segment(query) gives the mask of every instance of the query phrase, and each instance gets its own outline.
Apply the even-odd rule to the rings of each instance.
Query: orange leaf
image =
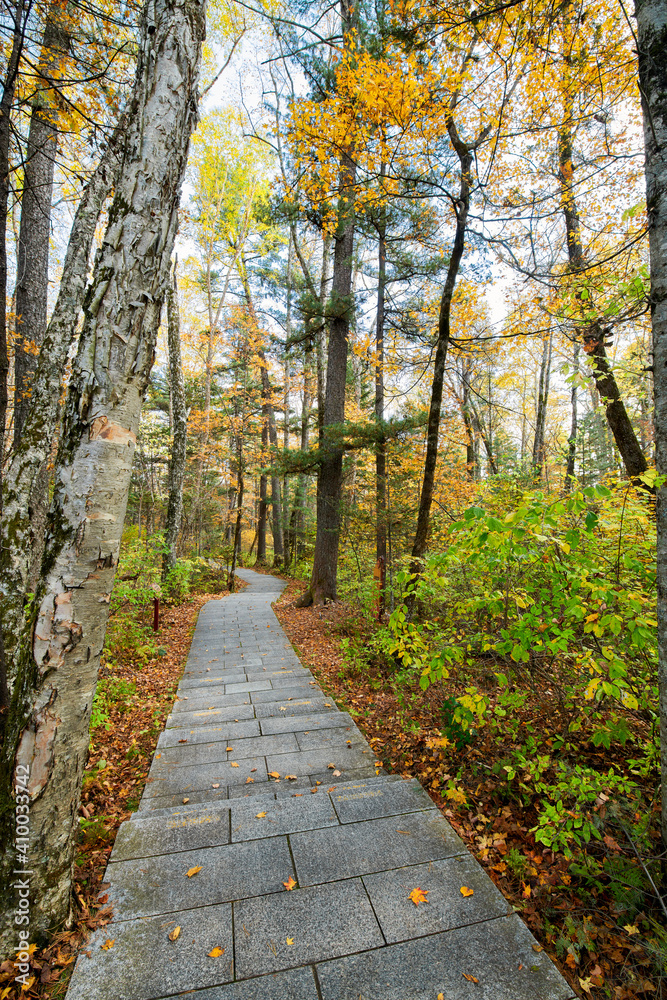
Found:
[[[236,762],[231,762],[231,766],[234,767],[239,767],[239,764]]]
[[[181,927],[177,925],[168,935],[169,940],[176,941],[180,934]]]
[[[269,776],[278,779],[276,778],[280,778],[280,773],[276,771],[271,771],[273,772],[269,772]]]
[[[247,777],[245,784],[246,783],[253,783],[254,781],[255,780],[251,777]]]
[[[291,891],[296,887],[297,883],[294,879],[290,876],[287,881],[283,883],[287,891]]]
[[[225,949],[215,946],[208,954],[209,957],[217,958],[224,954]]]
[[[577,962],[576,958],[572,953],[568,953],[565,963],[572,969],[576,968]]]
[[[474,983],[478,983],[479,981],[476,977],[470,974],[464,972],[462,974],[466,980],[467,980]]]
[[[460,889],[460,893],[466,898],[471,896],[475,893],[473,889],[463,885]]]
[[[186,872],[186,876],[189,878],[193,877],[195,875],[202,870],[202,866],[196,866],[191,868]]]
[[[264,811],[257,814],[256,813],[256,818],[263,818],[266,816],[266,812]]]
[[[421,903],[428,902],[427,897],[428,890],[425,891],[418,887],[416,887],[409,893],[409,897],[417,907]]]
[[[115,940],[116,939],[107,939],[104,944],[101,945],[101,949],[104,950],[109,950],[113,947]]]

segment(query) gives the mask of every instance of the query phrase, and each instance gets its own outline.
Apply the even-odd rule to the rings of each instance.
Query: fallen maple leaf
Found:
[[[464,972],[462,974],[466,980],[470,981],[471,982],[478,983],[479,981],[476,977],[470,974]]]
[[[216,946],[208,953],[208,957],[211,957],[215,958],[219,957],[224,954],[225,949],[220,947]]]
[[[186,872],[186,876],[189,878],[193,877],[195,875],[202,870],[202,866],[196,866],[191,868]]]
[[[239,764],[236,762],[231,762],[231,766],[234,767],[239,767]]]
[[[522,897],[526,899],[531,896],[531,884],[522,883],[523,886]]]
[[[247,783],[253,783],[254,781],[255,780],[251,777],[247,777],[246,782]]]
[[[182,803],[185,804],[189,803],[190,799],[187,797],[186,797],[182,799]]]
[[[328,766],[328,769],[335,769],[336,767],[337,766],[333,763],[330,763],[326,766]]]
[[[266,812],[258,812],[260,813],[256,814],[256,818],[263,818],[266,816]]]
[[[110,950],[114,945],[115,939],[107,939],[101,946],[102,951],[103,950]]]
[[[268,772],[269,776],[275,778],[280,778],[280,773],[276,771],[270,771],[272,772]]]
[[[466,886],[461,886],[460,891],[461,895],[467,898],[474,894],[474,890]]]
[[[628,924],[623,926],[624,931],[625,930],[627,934],[631,936],[635,934],[640,934],[639,929],[636,925]]]
[[[564,964],[568,965],[572,969],[576,968],[577,963],[577,959],[572,953],[568,953]]]
[[[590,977],[583,979],[580,977],[578,977],[580,986],[585,992],[590,993],[592,989],[592,985]]]
[[[539,953],[543,951],[543,947],[538,943],[534,943],[531,948],[537,953]]]
[[[285,775],[286,780],[297,780],[297,775],[287,774],[289,775]]]
[[[416,887],[409,893],[409,897],[416,906],[422,903],[428,902],[427,898],[428,890],[425,891],[418,887]]]
[[[168,935],[169,940],[176,941],[179,936],[181,931],[181,927],[177,925]]]
[[[287,937],[286,940],[287,945],[291,945],[290,946],[294,944],[294,939],[292,938]]]
[[[296,887],[297,883],[294,879],[290,876],[287,881],[283,883],[287,891],[291,891]]]

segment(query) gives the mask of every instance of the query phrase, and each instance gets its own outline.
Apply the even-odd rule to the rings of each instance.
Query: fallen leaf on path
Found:
[[[337,766],[333,763],[330,763],[327,765],[328,769],[335,769],[336,767]]]
[[[287,937],[286,940],[287,945],[291,945],[290,946],[294,944],[294,939],[292,938]]]
[[[479,981],[476,977],[470,974],[464,972],[462,974],[466,980],[470,981],[471,982],[478,983]]]
[[[169,940],[176,941],[179,936],[181,931],[181,927],[177,925],[168,935]]]
[[[218,788],[220,787],[220,783],[214,783],[213,785],[212,783],[212,788]]]
[[[231,762],[231,766],[234,767],[239,767],[239,764],[236,762]]]
[[[256,772],[258,768],[254,767],[252,768],[251,769],[251,773]]]
[[[258,812],[260,813],[256,814],[256,818],[263,818],[266,816],[266,812]]]
[[[107,939],[101,946],[102,951],[103,950],[109,950],[113,947],[115,940],[116,939]]]
[[[333,775],[336,776],[341,776],[342,772],[339,770],[337,769],[333,771]]]
[[[229,746],[227,746],[226,749],[227,752],[229,752],[233,751],[233,747]]]
[[[189,878],[193,877],[195,875],[202,870],[202,866],[196,866],[191,868],[186,872],[186,876]]]
[[[181,743],[186,743],[189,741],[186,739],[179,739],[178,742]]]
[[[296,887],[297,883],[291,875],[287,882],[282,882],[288,892],[292,890]]]
[[[254,781],[255,780],[251,777],[247,777],[246,782],[247,783],[253,783]]]
[[[215,958],[219,957],[224,954],[225,949],[220,947],[216,946],[208,953],[208,957],[211,957]]]
[[[428,890],[425,891],[418,887],[416,887],[409,893],[409,897],[416,906],[422,903],[428,902],[427,898]]]
[[[288,780],[297,780],[297,775],[293,775],[289,774],[284,777]]]
[[[543,951],[543,947],[538,943],[534,943],[531,948],[537,953],[539,953]]]
[[[465,897],[469,897],[474,894],[474,890],[466,886],[462,886],[460,889],[460,893]]]
[[[276,771],[271,771],[270,773],[269,771],[269,776],[275,778],[280,778],[280,773]]]
[[[190,799],[187,797],[186,797],[182,799],[182,803],[185,804],[189,803]]]

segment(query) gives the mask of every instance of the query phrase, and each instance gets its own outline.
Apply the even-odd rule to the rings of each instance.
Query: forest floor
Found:
[[[412,692],[407,699],[376,673],[354,670],[341,648],[341,640],[354,634],[358,641],[370,624],[355,609],[340,602],[321,608],[298,609],[294,604],[305,585],[290,580],[274,611],[304,665],[311,669],[325,692],[333,697],[340,708],[350,713],[387,771],[417,778],[561,971],[577,995],[588,1000],[640,1000],[667,996],[664,952],[655,956],[655,941],[647,948],[642,928],[646,914],[622,909],[608,892],[587,889],[573,871],[572,861],[537,844],[530,830],[535,822],[535,811],[503,793],[497,777],[490,773],[494,751],[493,744],[482,740],[456,751],[454,747],[438,748],[434,743],[442,735],[433,693]],[[622,848],[611,836],[605,839],[605,850],[621,853]]]
[[[91,747],[84,778],[80,811],[80,834],[75,863],[73,924],[70,929],[56,934],[44,949],[31,947],[31,981],[28,989],[19,988],[13,981],[17,971],[11,961],[0,965],[0,1000],[17,1000],[21,998],[47,998],[63,1000],[76,958],[92,931],[108,922],[112,915],[102,891],[104,873],[119,826],[137,809],[160,733],[171,710],[200,609],[207,601],[226,596],[222,593],[197,595],[178,605],[164,606],[158,630],[150,646],[118,645],[112,662],[101,663],[100,680],[111,684],[110,697],[104,701],[101,723],[92,730]],[[157,656],[150,656],[153,648],[159,651]]]

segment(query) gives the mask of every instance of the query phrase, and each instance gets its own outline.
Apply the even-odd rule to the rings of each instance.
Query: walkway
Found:
[[[418,784],[378,771],[373,753],[348,714],[338,711],[296,657],[270,606],[284,586],[273,578],[241,569],[249,588],[202,608],[175,706],[160,739],[139,811],[120,827],[106,875],[115,920],[91,938],[88,952],[78,959],[67,1000],[153,1000],[186,994],[194,1000],[437,1000],[441,994],[447,1000],[569,1000],[573,993],[520,920]],[[417,905],[409,896],[418,887],[428,900]]]

